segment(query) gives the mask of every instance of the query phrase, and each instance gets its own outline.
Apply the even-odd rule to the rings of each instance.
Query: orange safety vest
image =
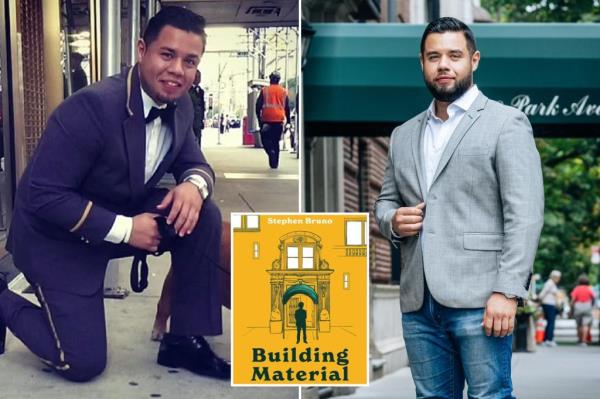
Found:
[[[261,120],[264,122],[285,122],[285,104],[287,96],[287,91],[281,86],[277,84],[271,84],[271,85],[262,89],[263,103],[261,115]]]

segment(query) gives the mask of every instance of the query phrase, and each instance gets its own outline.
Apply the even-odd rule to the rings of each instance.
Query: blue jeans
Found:
[[[463,391],[466,378],[468,398],[495,399],[513,399],[511,375],[512,335],[501,338],[486,336],[482,324],[484,308],[468,309],[457,309],[445,307],[434,300],[426,288],[423,306],[419,311],[404,313],[402,317],[403,331],[412,375],[416,388],[417,398],[427,398],[462,399]]]
[[[545,330],[544,341],[553,341],[554,337],[555,319],[556,319],[557,311],[556,307],[553,305],[542,304],[544,316],[547,322]]]

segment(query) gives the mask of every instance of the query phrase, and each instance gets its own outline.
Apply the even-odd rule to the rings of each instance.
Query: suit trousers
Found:
[[[265,122],[260,132],[262,144],[264,149],[268,156],[269,162],[269,166],[272,168],[277,168],[279,163],[279,143],[283,130],[283,122]]]
[[[69,282],[65,280],[65,290],[45,289],[43,281],[30,281],[41,305],[39,306],[6,289],[0,296],[0,317],[14,334],[33,352],[65,378],[74,381],[86,381],[101,373],[106,366],[107,348],[105,319],[102,288],[90,295],[80,295],[72,293],[67,289]],[[171,333],[178,335],[218,335],[222,333],[221,312],[221,288],[218,282],[218,267],[221,233],[221,217],[219,209],[211,200],[205,200],[201,210],[198,223],[190,235],[176,239],[168,249],[171,253],[174,284],[171,321]],[[144,211],[154,210],[168,190],[155,190],[144,206]],[[132,255],[135,249],[127,245],[110,245],[114,246],[113,258]]]

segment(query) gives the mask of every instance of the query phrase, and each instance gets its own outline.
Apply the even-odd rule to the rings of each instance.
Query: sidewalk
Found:
[[[229,133],[221,135],[221,145],[217,144],[218,132],[214,127],[203,130],[202,146],[205,156],[217,174],[216,189],[216,197],[223,213],[236,211],[241,212],[297,212],[299,208],[299,161],[296,156],[288,151],[281,151],[279,169],[269,169],[267,154],[263,149],[250,146],[242,146],[241,129],[231,129]],[[288,140],[287,148],[290,148]],[[223,217],[229,219],[229,215]]]
[[[68,382],[57,376],[24,347],[22,343],[8,332],[6,353],[0,357],[0,399],[53,399],[176,398],[193,398],[296,399],[298,395],[298,388],[231,388],[228,381],[219,381],[194,375],[186,370],[173,370],[155,364],[159,344],[149,339],[155,311],[164,278],[170,265],[170,255],[166,254],[158,258],[148,257],[150,271],[149,286],[142,294],[131,293],[123,300],[105,299],[108,342],[108,366],[103,374],[89,383],[79,384]],[[224,220],[230,220],[230,212],[273,211],[298,211],[298,161],[293,155],[282,151],[280,168],[274,171],[269,168],[264,150],[241,146],[241,129],[234,129],[224,136],[221,145],[216,145],[216,135],[207,128],[203,144],[204,153],[217,175],[214,198],[220,206]],[[224,335],[209,340],[217,353],[230,360],[230,312],[223,307]],[[131,258],[119,260],[119,284],[128,288]],[[11,283],[11,288],[18,292],[23,288],[23,280]],[[34,295],[23,295],[34,301]],[[3,258],[4,263],[11,258]]]
[[[512,366],[514,394],[518,399],[587,399],[600,397],[600,346],[591,346],[584,348],[572,345],[560,345],[554,348],[539,347],[536,353],[517,353],[513,354]],[[335,399],[415,399],[415,389],[408,366],[371,383],[370,387],[360,387],[353,395],[340,397]]]

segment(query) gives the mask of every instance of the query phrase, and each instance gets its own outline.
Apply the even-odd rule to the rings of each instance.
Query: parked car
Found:
[[[235,117],[229,119],[229,127],[232,128],[240,128],[241,126],[241,122],[239,118]]]

